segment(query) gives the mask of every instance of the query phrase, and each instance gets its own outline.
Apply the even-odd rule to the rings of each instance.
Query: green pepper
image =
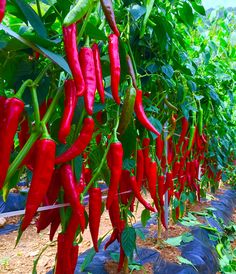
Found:
[[[203,110],[200,106],[199,113],[199,118],[198,122],[199,134],[202,135],[203,131],[202,133],[203,129]]]

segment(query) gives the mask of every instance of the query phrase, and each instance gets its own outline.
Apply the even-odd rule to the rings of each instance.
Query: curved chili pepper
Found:
[[[133,66],[132,61],[129,55],[127,53],[126,58],[126,59],[128,70],[128,72],[131,77],[133,86],[136,90],[137,88],[137,84],[136,80],[135,73]]]
[[[115,195],[111,205],[109,208],[109,215],[112,225],[113,229],[117,228],[119,232],[120,230],[120,209],[118,197],[119,196]]]
[[[173,169],[172,170],[173,174],[173,178],[176,178],[178,175],[180,168],[180,162],[179,161],[175,161],[173,165]]]
[[[71,205],[73,212],[72,210],[72,215],[73,219],[71,221],[72,230],[74,229],[73,225],[76,221],[76,218],[79,222],[78,225],[79,223],[82,232],[83,232],[85,228],[85,224],[84,207],[80,202],[79,197],[76,190],[75,179],[75,177],[71,167],[69,164],[65,164],[60,167],[61,180],[63,188],[65,192],[66,198]],[[70,236],[71,238],[71,233]]]
[[[74,81],[75,80],[70,79],[65,81],[65,93],[64,106],[64,110],[62,118],[60,125],[58,136],[59,141],[64,144],[66,144],[66,138],[69,134],[71,129],[71,124],[76,106],[77,102],[77,94],[76,87]]]
[[[60,155],[56,157],[55,162],[55,164],[59,164],[64,163],[73,159],[81,154],[90,142],[93,134],[94,128],[94,120],[91,118],[86,118],[85,117],[83,126],[79,135],[75,141],[69,149]]]
[[[52,177],[54,169],[54,161],[55,157],[56,145],[52,139],[44,138],[37,141],[36,148],[36,156],[35,160],[33,176],[26,203],[26,211],[21,226],[21,231],[24,231],[28,227],[34,216],[37,210],[44,198],[48,190]]]
[[[101,216],[102,200],[102,196],[101,189],[97,187],[93,187],[89,189],[89,226],[92,239],[94,248],[97,253],[98,251],[98,238],[99,228]]]
[[[157,164],[155,161],[150,161],[149,168],[149,175],[148,186],[151,197],[153,199],[155,206],[158,212],[159,208],[157,196]]]
[[[193,146],[195,139],[196,127],[195,125],[191,125],[190,129],[190,133],[188,134],[190,134],[188,146],[188,151],[190,151]]]
[[[142,149],[138,149],[137,151],[137,155],[136,172],[136,178],[138,186],[139,191],[140,189],[141,188],[144,175],[144,160],[143,151]]]
[[[119,45],[118,36],[115,34],[110,34],[108,38],[108,49],[110,61],[111,84],[111,89],[112,95],[115,101],[119,106],[120,104],[119,90],[120,74],[120,64],[119,49]]]
[[[142,205],[148,210],[155,212],[155,209],[146,201],[144,199],[141,195],[138,183],[137,184],[136,178],[135,176],[131,176],[130,179],[130,184],[135,196]]]
[[[65,243],[65,238],[63,233],[59,233],[61,234],[58,234],[57,243],[57,251],[56,264],[55,271],[54,269],[55,274],[61,274],[65,273],[64,257],[65,249],[64,251]]]
[[[123,159],[123,149],[122,144],[118,141],[119,142],[112,143],[110,146],[109,153],[111,162],[111,166],[109,167],[111,172],[109,190],[108,188],[108,192],[106,204],[106,208],[109,209],[113,201],[113,200],[117,193],[120,179],[121,178]]]
[[[71,263],[72,273],[75,273],[75,270],[77,263],[79,251],[79,247],[77,244],[72,246],[71,255]]]
[[[103,11],[110,27],[115,34],[119,37],[120,35],[119,31],[117,27],[114,12],[112,2],[111,0],[100,0]]]
[[[100,98],[102,104],[106,103],[105,102],[105,94],[103,82],[102,68],[101,64],[100,55],[99,49],[97,44],[95,42],[92,47],[94,62],[95,66],[96,78],[96,85]]]
[[[171,123],[172,127],[166,139],[168,140],[170,140],[168,139],[172,137],[174,133],[176,128],[176,124],[177,114],[172,114],[171,119]]]
[[[148,157],[149,157],[150,147],[150,138],[144,138],[142,142],[143,152],[143,154],[145,158]]]
[[[117,230],[119,229],[115,228],[112,233],[109,239],[106,243],[104,247],[104,251],[105,250],[116,240],[117,240],[119,231]]]
[[[144,110],[142,102],[142,91],[140,90],[136,90],[136,96],[135,105],[134,109],[136,114],[139,121],[147,130],[151,131],[158,136],[160,134],[150,122],[147,117]]]
[[[52,217],[50,229],[49,238],[50,241],[53,241],[54,236],[56,232],[60,225],[61,221],[60,215],[60,211],[59,209],[55,209],[54,212],[54,216]]]
[[[174,160],[174,156],[173,147],[172,137],[171,136],[168,140],[168,149],[167,160],[169,165],[171,165],[172,161]]]
[[[144,138],[142,142],[143,153],[144,163],[144,180],[149,180],[149,176],[150,174],[149,169],[151,158],[149,157],[150,145],[150,138]]]
[[[156,139],[156,155],[159,160],[160,161],[161,161],[163,152],[164,150],[164,140],[163,140],[161,135],[158,135]]]
[[[84,47],[80,49],[79,58],[83,75],[85,83],[84,98],[86,112],[90,115],[94,114],[93,113],[93,109],[95,96],[96,88],[96,74],[94,60],[92,48]]]
[[[1,0],[0,5],[0,23],[1,23],[5,13],[6,1],[7,0]]]
[[[199,112],[199,116],[198,125],[200,137],[202,135],[203,131],[203,110],[200,106]]]
[[[68,62],[70,68],[74,79],[77,90],[77,95],[79,96],[83,95],[85,87],[84,79],[82,73],[79,61],[79,57],[76,38],[77,38],[77,33],[76,24],[73,24],[67,27],[63,27],[63,32],[64,44],[66,55]]]
[[[2,116],[0,135],[0,187],[0,191],[3,186],[7,173],[9,165],[11,152],[12,147],[14,143],[14,137],[16,133],[20,119],[24,109],[24,102],[19,99],[12,97],[14,98],[9,98],[5,100],[5,102],[2,102],[3,106],[4,106]],[[1,100],[4,101],[3,99]]]

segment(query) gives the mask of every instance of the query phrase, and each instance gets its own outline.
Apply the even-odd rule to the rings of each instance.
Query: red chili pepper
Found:
[[[113,8],[112,1],[110,0],[100,0],[103,11],[110,27],[115,34],[119,37],[120,34],[116,24],[116,22]]]
[[[160,212],[161,216],[161,220],[162,224],[166,230],[167,228],[167,226],[165,218],[165,214],[164,207],[161,207],[161,214]]]
[[[58,229],[61,222],[60,214],[60,210],[59,209],[55,209],[54,212],[54,216],[52,217],[50,229],[49,238],[50,241],[53,241],[54,236],[57,230]]]
[[[114,230],[113,228],[113,231],[109,239],[106,243],[104,247],[104,251],[105,250],[116,240],[117,240],[119,231],[116,227]]]
[[[144,160],[143,151],[142,149],[138,149],[137,152],[137,156],[136,173],[136,178],[138,186],[139,191],[140,189],[141,188],[144,175]]]
[[[164,206],[164,201],[163,196],[165,193],[165,179],[163,175],[159,175],[158,178],[158,194],[159,198],[160,206]]]
[[[85,117],[83,126],[79,135],[75,141],[69,149],[60,155],[56,157],[55,162],[55,164],[59,164],[67,162],[73,159],[81,154],[90,142],[93,134],[94,128],[94,120],[91,118],[86,118]]]
[[[186,175],[182,176],[179,176],[178,181],[179,179],[180,185],[179,193],[181,194],[184,190],[185,186],[185,183],[187,179]]]
[[[0,5],[0,23],[1,23],[5,13],[6,1],[7,0],[1,0]]]
[[[81,67],[85,83],[84,98],[86,112],[90,115],[94,114],[93,113],[93,109],[95,96],[96,88],[96,74],[94,60],[92,48],[84,47],[80,49],[79,58],[81,65]]]
[[[159,207],[157,195],[157,163],[154,161],[150,161],[149,168],[149,175],[148,186],[150,194],[154,202],[155,206],[158,212],[159,208]]]
[[[7,173],[9,165],[11,152],[12,147],[14,143],[14,137],[16,133],[18,126],[19,121],[24,109],[24,102],[18,99],[13,97],[14,98],[5,99],[7,100],[2,99],[2,105],[4,106],[3,110],[1,123],[0,140],[1,140],[0,145],[0,191],[3,186]]]
[[[173,197],[174,191],[174,186],[172,172],[167,172],[166,177],[166,184],[168,188],[168,204],[170,203],[170,199]]]
[[[27,199],[26,204],[26,211],[21,226],[21,230],[24,231],[28,227],[34,216],[37,210],[44,198],[48,190],[52,177],[54,169],[54,165],[56,146],[55,142],[51,139],[47,138],[44,138],[37,141],[36,148],[36,155],[32,180]]]
[[[113,201],[113,200],[117,193],[120,179],[121,178],[123,159],[123,149],[122,145],[119,141],[114,143],[113,142],[110,146],[109,153],[111,164],[110,162],[110,167],[109,167],[111,172],[109,190],[108,188],[108,192],[106,204],[106,208],[109,209]]]
[[[173,147],[172,137],[171,136],[168,140],[168,152],[167,157],[168,163],[170,166],[173,160],[174,160],[174,156]]]
[[[43,103],[39,106],[40,118],[42,120],[48,109],[52,101],[52,98],[47,99],[49,100],[44,100]]]
[[[161,135],[158,135],[156,139],[156,156],[158,157],[159,161],[161,161],[163,153],[164,147],[164,140],[163,140]]]
[[[172,170],[173,174],[173,178],[176,178],[178,175],[180,168],[180,162],[179,161],[175,161],[173,165],[173,169]]]
[[[183,142],[185,138],[187,135],[188,128],[189,124],[187,119],[184,117],[182,119],[182,128],[179,140],[177,146],[180,147],[180,146]]]
[[[64,274],[65,272],[66,266],[64,264],[64,257],[65,249],[64,251],[65,243],[65,235],[61,233],[59,235],[58,233],[57,244],[57,253],[56,264],[55,271],[54,269],[55,274]]]
[[[117,271],[120,272],[123,267],[124,263],[125,253],[123,248],[121,244],[120,245],[120,256],[119,260],[118,267]]]
[[[119,196],[115,195],[112,202],[111,206],[109,208],[109,214],[113,229],[117,228],[119,232],[120,230],[120,209],[118,197]]]
[[[76,86],[75,85],[74,80],[70,79],[65,81],[65,95],[64,106],[64,110],[62,118],[60,125],[58,136],[59,141],[64,144],[66,144],[66,138],[69,134],[71,129],[71,124],[76,106],[78,97],[77,96]]]
[[[101,68],[100,54],[99,49],[97,43],[93,44],[92,48],[94,60],[96,75],[96,85],[100,98],[102,104],[106,103],[105,102],[105,94],[103,82],[102,67]]]
[[[63,32],[64,44],[67,60],[73,76],[77,90],[77,94],[78,96],[82,96],[84,92],[85,88],[84,78],[83,77],[79,61],[79,56],[77,46],[77,40],[76,42],[77,37],[77,33],[76,24],[74,23],[65,28],[63,25]]]
[[[0,96],[0,130],[3,123],[4,116],[3,115],[5,102],[7,98],[4,96]]]
[[[97,187],[91,187],[89,191],[89,226],[92,239],[95,251],[98,252],[98,237],[100,222],[101,216],[102,200],[102,196],[101,189]]]
[[[135,196],[144,207],[149,210],[155,212],[155,209],[146,201],[144,199],[141,195],[138,183],[137,184],[136,178],[135,176],[131,176],[130,179],[130,184]]]
[[[75,177],[71,167],[69,164],[65,164],[60,167],[61,180],[63,188],[64,189],[66,198],[71,205],[73,211],[72,212],[72,218],[74,215],[74,217],[71,221],[71,225],[73,225],[77,218],[78,221],[80,226],[81,231],[83,232],[85,228],[85,224],[84,207],[80,202],[80,200],[76,190],[75,179]]]
[[[142,102],[142,91],[140,90],[136,90],[136,96],[134,109],[136,114],[139,121],[147,130],[151,131],[158,136],[160,134],[150,122],[147,117],[144,110]]]
[[[77,244],[72,246],[71,255],[71,263],[72,273],[74,273],[77,263],[79,251],[79,247]]]
[[[130,197],[132,193],[131,194],[130,177],[130,172],[127,170],[122,170],[121,179],[120,177],[119,187],[120,199],[123,205],[127,205],[129,202]]]
[[[51,181],[49,186],[47,192],[44,203],[42,204],[45,206],[53,205],[56,201],[58,197],[61,185],[60,177],[60,173],[59,170],[55,169],[53,173]],[[36,224],[37,229],[37,233],[46,228],[51,222],[55,215],[56,209],[51,209],[53,210],[42,211],[40,214]]]
[[[96,118],[99,124],[102,124],[103,122],[102,115],[102,111],[100,111],[96,114]],[[96,141],[97,145],[99,145],[101,141],[102,137],[102,135],[100,132],[96,137]]]
[[[86,185],[91,181],[92,177],[92,170],[89,168],[84,168],[83,172],[84,170],[84,177]]]
[[[118,36],[115,34],[110,34],[108,38],[108,47],[110,62],[111,82],[111,87],[112,95],[115,101],[119,106],[120,103],[119,91],[120,73],[120,64],[119,49],[119,45]]]
[[[148,157],[149,157],[150,147],[150,138],[144,138],[142,144],[143,150],[143,154],[145,158]]]

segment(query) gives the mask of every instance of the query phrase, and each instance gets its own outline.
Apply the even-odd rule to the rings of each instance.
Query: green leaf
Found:
[[[19,0],[15,0],[16,3],[21,10],[24,15],[30,23],[31,25],[38,34],[42,37],[46,38],[47,36],[47,31],[45,27],[40,18],[32,8],[31,6],[24,1]]]
[[[142,212],[141,217],[141,222],[143,227],[146,227],[147,221],[151,218],[150,211],[146,209],[145,208]]]
[[[172,246],[179,246],[181,244],[182,238],[183,237],[179,236],[177,237],[167,238],[169,239],[165,240],[166,243]]]
[[[202,5],[195,3],[197,2],[192,1],[191,4],[194,10],[200,14],[204,16],[206,15],[206,13],[204,7]]]
[[[122,234],[121,239],[122,246],[124,250],[126,256],[132,259],[134,250],[135,250],[136,246],[136,232],[134,228],[132,227],[127,227],[123,230]]]
[[[155,0],[146,0],[146,11],[145,15],[141,29],[140,34],[140,40],[144,35],[148,19],[150,15],[153,8],[153,6],[155,2]]]
[[[133,17],[135,21],[137,20],[145,14],[146,10],[145,8],[139,5],[133,5],[129,10],[130,13]]]
[[[193,24],[194,17],[193,14],[191,6],[186,2],[184,2],[182,7],[179,11],[180,16],[183,21],[184,21],[186,25],[188,25],[192,26]]]
[[[162,72],[168,77],[171,78],[173,76],[174,72],[174,71],[171,65],[168,64],[161,67]]]
[[[97,40],[101,40],[106,41],[107,39],[107,37],[104,32],[99,29],[93,24],[90,22],[88,22],[85,30],[85,34],[89,36],[89,37],[94,39]]]
[[[135,228],[136,233],[139,238],[143,240],[145,240],[146,237],[144,232],[140,229],[139,228]]]
[[[181,256],[177,256],[177,258],[182,265],[182,263],[184,264],[191,265],[198,273],[198,271],[191,261],[190,261],[187,259]]]
[[[77,157],[74,159],[74,168],[77,182],[78,181],[80,180],[82,168],[83,160],[82,156],[81,155]]]

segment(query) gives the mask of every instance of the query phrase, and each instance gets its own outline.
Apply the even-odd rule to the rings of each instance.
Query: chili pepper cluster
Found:
[[[99,46],[95,42],[90,48],[89,39],[85,39],[84,44],[79,50],[77,44],[77,25],[83,17],[87,15],[93,1],[89,0],[79,0],[64,19],[62,30],[65,54],[71,73],[71,78],[64,81],[64,107],[60,121],[57,139],[60,144],[67,145],[63,152],[56,154],[56,142],[50,137],[50,124],[44,121],[50,108],[54,103],[54,99],[49,99],[39,106],[38,115],[41,128],[32,145],[20,162],[17,167],[26,166],[33,173],[26,204],[26,211],[21,224],[18,238],[29,226],[40,205],[47,206],[62,203],[69,203],[70,207],[62,210],[57,208],[41,212],[36,224],[38,233],[44,229],[50,226],[49,238],[51,242],[61,224],[62,229],[57,238],[57,251],[55,273],[74,273],[79,251],[79,247],[76,241],[77,236],[83,233],[87,226],[89,227],[94,248],[97,253],[99,249],[99,229],[102,210],[102,193],[96,179],[97,174],[90,167],[88,148],[95,134],[97,146],[101,143],[102,133],[97,132],[103,122],[102,111],[96,112],[96,120],[93,120],[95,96],[97,90],[101,103],[105,104],[106,100]],[[101,6],[107,21],[113,33],[108,36],[108,54],[110,62],[110,88],[112,97],[116,105],[122,105],[122,110],[117,128],[113,134],[107,138],[107,144],[104,163],[109,171],[109,177],[106,204],[113,230],[106,244],[105,249],[116,240],[120,243],[120,255],[118,267],[119,272],[122,268],[126,257],[125,248],[122,244],[122,234],[129,224],[127,214],[134,211],[135,200],[142,204],[145,209],[156,214],[164,228],[168,228],[168,222],[165,218],[165,203],[174,209],[173,217],[176,221],[183,213],[180,209],[181,193],[186,192],[193,192],[200,201],[199,171],[206,175],[217,183],[221,177],[221,172],[215,175],[209,167],[209,162],[203,157],[207,151],[208,142],[203,127],[203,111],[200,107],[198,117],[193,110],[191,118],[181,117],[181,127],[178,123],[178,111],[172,113],[170,120],[171,128],[168,135],[159,132],[147,117],[143,104],[143,93],[136,80],[131,58],[127,53],[126,59],[129,74],[132,83],[121,100],[120,83],[121,70],[119,50],[119,32],[116,22],[111,0],[101,0]],[[18,137],[19,147],[22,151],[26,148],[32,137],[31,130],[38,126],[30,123],[24,110],[24,102],[20,99],[22,94],[16,93],[12,98],[0,97],[0,190],[7,184],[10,165],[10,159],[15,136],[19,127]],[[135,163],[134,167],[128,169],[124,167],[124,150],[121,138],[127,129],[132,117],[136,117],[133,122],[141,124],[144,134],[139,134],[137,145],[131,156]],[[68,146],[67,139],[72,130],[72,123],[79,98],[83,98],[86,114],[79,132],[73,142]],[[75,171],[72,162],[77,156],[82,156],[83,161],[80,179],[76,181]],[[1,0],[0,9],[0,23],[3,17],[6,2]],[[88,191],[89,197],[89,206],[87,214],[84,204],[84,196]],[[141,193],[145,189],[149,192],[152,202],[148,202]],[[173,200],[178,200],[178,206],[173,206]],[[150,138],[150,133],[154,134],[155,138]]]

